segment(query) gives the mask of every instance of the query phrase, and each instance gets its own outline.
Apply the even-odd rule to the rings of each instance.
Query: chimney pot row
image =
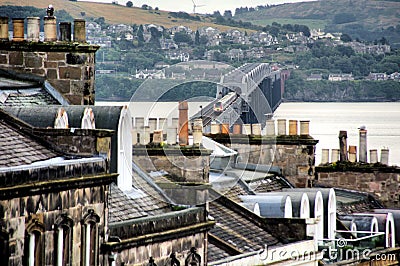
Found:
[[[56,17],[52,16],[44,16],[44,42],[52,42],[57,41],[57,28]],[[40,24],[40,17],[27,17],[27,37],[26,41],[33,42],[39,42]],[[24,22],[25,18],[12,18],[13,32],[12,41],[16,42],[20,42],[25,41],[24,33],[25,29]],[[74,42],[86,42],[86,27],[85,20],[81,19],[74,19]],[[60,22],[60,32],[59,41],[64,41],[71,42],[71,22]],[[9,29],[8,25],[9,17],[0,17],[0,41],[9,41]]]

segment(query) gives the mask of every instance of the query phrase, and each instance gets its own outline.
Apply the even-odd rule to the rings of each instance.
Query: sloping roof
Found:
[[[134,219],[142,217],[157,215],[165,213],[172,211],[168,203],[162,201],[142,191],[136,190],[135,196],[129,195],[120,190],[116,184],[112,184],[110,193],[109,202],[109,222],[111,223],[125,221]]]
[[[283,178],[278,176],[273,175],[269,175],[271,176],[268,176],[264,179],[255,181],[250,184],[249,184],[253,190],[257,193],[271,192],[278,191],[282,191],[282,189],[288,188],[292,188],[294,187],[289,185],[291,184]]]
[[[66,111],[68,115],[69,123],[69,128],[81,128],[81,122],[85,108],[89,107],[92,108],[95,119],[96,128],[114,130],[117,132],[123,106],[84,106],[70,105],[68,106],[62,106]],[[44,106],[40,107],[36,106],[34,107],[5,107],[4,110],[16,117],[35,127],[43,128],[54,127],[54,123],[56,116],[58,110],[61,106]],[[111,144],[111,151],[113,154],[117,154],[117,146],[118,134],[113,134]],[[110,166],[111,172],[117,172],[117,156],[112,156]]]
[[[215,244],[209,242],[208,245],[207,249],[207,253],[208,261],[210,261],[210,262],[228,258],[229,257],[233,255],[228,253],[227,252],[216,245],[213,245]]]
[[[237,183],[229,190],[225,193],[223,194],[227,197],[232,200],[236,202],[241,202],[241,201],[239,196],[244,195],[253,195],[244,189],[242,185]]]
[[[10,122],[10,118],[7,114],[0,110],[0,167],[6,167],[26,165],[32,164],[32,163],[57,157],[57,154],[37,141],[34,137],[21,133],[19,128],[21,125],[17,126]]]
[[[65,99],[53,88],[47,83],[35,77],[20,77],[7,72],[8,71],[0,70],[0,107],[5,106],[21,106],[54,105],[59,105],[62,103],[67,103]]]
[[[368,212],[374,209],[379,209],[384,207],[376,198],[374,198],[371,194],[364,192],[345,189],[338,188],[334,188],[336,196],[337,202],[337,212],[339,215],[343,215],[362,212]]]
[[[259,226],[244,213],[240,213],[223,204],[218,199],[209,203],[209,215],[215,219],[216,224],[210,231],[210,233],[244,253],[248,252],[257,251],[265,247],[265,245],[275,245],[280,243],[277,239],[264,229]],[[212,254],[216,250],[211,249],[209,255],[211,258],[218,257],[218,254]]]
[[[147,180],[141,176],[144,173],[138,173],[136,167],[134,167],[132,180],[133,182],[133,186],[132,190],[125,192],[121,191],[115,184],[112,184],[111,189],[109,203],[109,223],[131,220],[132,219],[160,214],[170,212],[171,210],[170,204],[168,203],[168,199],[164,198],[164,195],[160,193],[160,190],[150,184],[151,180]]]

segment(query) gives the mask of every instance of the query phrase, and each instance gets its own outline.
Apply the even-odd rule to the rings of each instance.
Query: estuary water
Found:
[[[279,119],[310,120],[310,135],[319,141],[316,147],[316,165],[320,164],[322,149],[339,149],[339,143],[338,136],[340,130],[346,130],[348,135],[348,145],[359,146],[358,133],[358,128],[363,125],[367,130],[367,149],[377,149],[380,160],[380,150],[383,148],[389,148],[389,165],[400,165],[400,102],[370,103],[302,103],[282,103],[274,113],[273,119]],[[161,102],[156,104],[147,102],[136,102],[130,104],[132,115],[134,117],[169,117],[178,117],[178,102]],[[200,105],[205,106],[207,102],[189,102],[189,117],[200,110]],[[96,102],[96,105],[129,105],[129,102]]]
[[[389,164],[400,166],[400,102],[370,103],[282,103],[278,108],[274,114],[274,119],[279,119],[310,120],[310,135],[319,141],[316,148],[316,165],[320,164],[322,149],[339,149],[339,143],[338,136],[340,130],[346,130],[348,135],[347,144],[357,146],[357,153],[359,144],[359,126],[365,126],[367,130],[367,139],[368,159],[369,161],[369,149],[378,149],[379,161],[381,148],[389,148]]]

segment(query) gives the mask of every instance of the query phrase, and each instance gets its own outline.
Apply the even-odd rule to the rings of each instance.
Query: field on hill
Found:
[[[322,1],[306,2],[277,5],[267,9],[263,9],[259,11],[245,13],[238,16],[237,19],[241,19],[249,21],[260,20],[260,18],[277,19],[312,19],[323,20],[337,24],[345,24],[355,22],[361,23],[366,27],[373,29],[378,29],[384,27],[395,26],[400,23],[400,18],[399,14],[400,6],[400,2],[368,0],[324,0]],[[340,21],[337,19],[343,17]]]
[[[195,30],[200,27],[211,26],[224,31],[232,28],[232,27],[214,24],[207,18],[202,18],[203,21],[195,21],[169,17],[169,11],[144,10],[137,7],[130,8],[125,6],[120,5],[97,3],[83,2],[79,2],[64,0],[0,0],[0,5],[25,6],[31,6],[44,9],[43,16],[45,15],[45,10],[49,4],[52,4],[56,10],[64,10],[70,14],[75,18],[100,17],[104,17],[107,23],[114,24],[153,24],[162,25],[166,27],[170,27],[178,25],[183,25]],[[86,14],[83,17],[82,14]]]
[[[274,22],[276,22],[282,25],[286,24],[290,24],[295,25],[293,24],[305,25],[309,27],[311,29],[324,29],[327,24],[327,21],[323,20],[313,19],[301,19],[281,18],[266,18],[264,19],[254,20],[250,21],[254,24],[262,26],[270,25]]]

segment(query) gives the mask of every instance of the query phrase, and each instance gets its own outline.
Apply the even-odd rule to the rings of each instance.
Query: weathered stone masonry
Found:
[[[43,237],[45,244],[42,255],[43,265],[55,265],[56,223],[63,217],[68,217],[72,223],[72,257],[71,265],[77,266],[81,265],[82,247],[82,222],[86,216],[92,213],[100,217],[98,224],[98,232],[104,232],[107,225],[104,218],[107,214],[106,206],[109,184],[116,179],[116,175],[105,174],[106,166],[105,161],[98,161],[82,164],[73,164],[66,166],[53,166],[21,171],[2,172],[0,178],[2,182],[0,192],[0,215],[5,218],[0,220],[0,227],[9,233],[9,265],[21,265],[28,259],[24,256],[27,246],[27,234],[26,229],[29,224],[35,223],[43,226]],[[99,234],[99,243],[104,243],[104,234]],[[103,264],[101,255],[99,257],[99,265]],[[22,181],[26,178],[30,181]]]
[[[316,167],[317,177],[316,175],[317,183],[320,185],[363,191],[375,194],[386,207],[393,207],[397,208],[400,207],[400,168],[392,167],[388,167],[383,165],[379,166],[375,166],[371,164],[366,164],[365,167],[349,164],[344,165],[337,165],[333,164],[325,166]]]
[[[45,79],[65,97],[71,104],[82,105],[93,105],[95,100],[94,78],[95,68],[95,53],[100,47],[81,43],[45,43],[23,42],[0,42],[0,68],[12,72],[19,74],[33,74]]]

